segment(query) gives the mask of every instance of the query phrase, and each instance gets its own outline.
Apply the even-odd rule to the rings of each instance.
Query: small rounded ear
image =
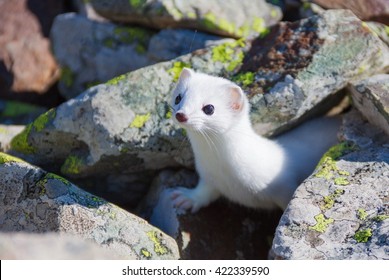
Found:
[[[179,79],[179,83],[185,82],[185,81],[189,80],[194,73],[193,70],[192,70],[188,68],[184,67],[181,72]]]
[[[230,96],[230,108],[237,112],[243,111],[242,110],[245,104],[244,100],[245,100],[244,94],[242,90],[239,86],[235,85],[229,85],[228,88],[228,93]]]

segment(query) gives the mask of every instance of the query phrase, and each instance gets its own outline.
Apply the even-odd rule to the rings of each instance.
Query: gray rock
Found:
[[[106,22],[97,22],[80,15],[70,13],[57,16],[52,27],[51,36],[55,57],[61,66],[62,72],[59,87],[61,94],[68,99],[73,98],[83,91],[90,87],[104,82],[118,75],[158,62],[171,59],[217,42],[222,38],[203,33],[186,30],[164,30],[159,33],[144,28],[124,26]]]
[[[197,179],[195,172],[184,170],[177,171],[163,170],[154,181],[147,196],[138,210],[142,216],[148,219],[153,224],[176,239],[180,249],[181,259],[266,259],[268,251],[270,247],[269,240],[272,240],[274,231],[282,211],[269,212],[250,209],[234,204],[222,199],[202,209],[196,214],[178,214],[172,204],[170,187],[181,186],[191,187],[195,186]]]
[[[353,103],[358,110],[373,124],[379,127],[389,135],[389,99],[388,95],[389,87],[389,75],[382,74],[360,81],[354,82],[348,87],[351,92]]]
[[[254,127],[259,134],[273,135],[287,129],[308,117],[323,112],[338,99],[337,93],[351,80],[360,79],[387,69],[389,65],[389,49],[349,11],[326,11],[321,15],[293,23],[281,23],[273,28],[266,39],[259,37],[252,42],[232,41],[183,56],[171,61],[143,68],[118,77],[104,84],[91,88],[76,98],[69,101],[39,117],[11,142],[13,151],[36,164],[61,165],[61,173],[74,177],[84,177],[98,174],[102,176],[114,173],[122,174],[145,170],[156,170],[168,167],[186,166],[193,167],[193,154],[183,131],[173,124],[169,107],[171,92],[182,68],[186,66],[198,71],[234,80],[242,86],[249,96],[252,108],[251,117]]]
[[[246,0],[216,0],[212,1],[200,0],[175,1],[171,0],[163,0],[151,1],[143,0],[139,1],[115,0],[108,1],[104,0],[91,0],[91,4],[99,14],[111,20],[120,22],[131,23],[135,23],[160,29],[168,27],[181,28],[189,28],[201,30],[221,35],[235,37],[244,37],[264,32],[267,26],[274,24],[280,20],[282,16],[280,9],[276,6],[267,3],[263,0],[254,1]]]
[[[78,260],[82,259],[86,260],[107,259],[118,259],[121,257],[114,254],[110,251],[99,246],[95,243],[88,241],[76,236],[56,233],[49,233],[41,234],[21,232],[17,233],[13,232],[11,233],[0,233],[0,258],[3,260],[21,260],[25,259],[32,260],[51,260],[55,259],[60,260]]]
[[[283,215],[277,228],[272,248],[272,255],[278,259],[389,259],[389,241],[388,237],[389,227],[388,187],[389,181],[389,138],[383,133],[362,119],[357,111],[353,111],[344,117],[343,130],[340,136],[343,142],[332,148],[324,155],[315,172],[299,186],[292,200]]]
[[[171,238],[149,224],[145,221],[102,199],[80,189],[68,181],[54,174],[46,172],[39,168],[30,165],[6,154],[0,153],[0,231],[7,232],[23,231],[40,233],[52,231],[76,235],[84,239],[91,240],[100,245],[127,259],[179,259],[177,244]]]
[[[108,20],[96,13],[96,12],[90,2],[91,1],[85,0],[72,0],[73,4],[75,7],[78,13],[79,14],[93,20],[98,21],[106,21]]]

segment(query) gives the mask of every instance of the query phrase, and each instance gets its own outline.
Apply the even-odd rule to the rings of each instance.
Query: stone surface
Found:
[[[181,166],[193,167],[193,156],[183,130],[173,124],[169,107],[172,90],[182,68],[186,66],[198,71],[231,79],[239,83],[248,94],[252,108],[251,115],[254,127],[259,134],[271,135],[283,131],[300,122],[309,116],[323,112],[339,98],[338,92],[350,81],[362,78],[389,69],[388,47],[363,23],[348,11],[326,11],[321,15],[293,23],[282,23],[273,27],[265,38],[260,37],[251,42],[233,41],[198,51],[171,61],[143,68],[115,78],[106,83],[91,88],[79,96],[44,114],[37,119],[12,141],[12,151],[37,164],[45,164],[52,168],[60,165],[62,173],[72,177],[82,177],[94,175],[119,174]]]
[[[375,21],[383,23],[387,25],[389,24],[389,0],[314,0],[312,1],[326,8],[331,9],[349,9],[357,15],[360,19],[365,20]]]
[[[164,169],[154,181],[148,195],[139,208],[140,215],[148,219],[153,224],[176,239],[180,249],[181,259],[266,259],[275,228],[282,211],[269,212],[250,209],[236,205],[222,199],[202,209],[197,214],[177,214],[171,202],[170,187],[181,186],[194,187],[197,181],[196,173],[186,170],[174,171]]]
[[[0,16],[1,20],[0,31],[0,97],[11,97],[15,98],[19,93],[33,92],[42,94],[59,78],[59,73],[57,64],[51,53],[49,40],[46,37],[52,20],[56,14],[60,13],[63,9],[63,5],[62,1],[52,1],[46,5],[42,5],[41,1],[35,0],[30,1],[24,0],[18,0],[12,1],[0,0]]]
[[[73,13],[56,16],[51,33],[54,54],[61,67],[61,76],[59,87],[62,95],[68,99],[75,97],[91,86],[105,82],[110,79],[122,74],[160,61],[172,59],[196,49],[203,48],[208,44],[221,38],[209,35],[200,32],[196,33],[188,30],[165,30],[158,33],[144,28],[123,26],[106,22],[97,22]]]
[[[382,74],[368,78],[367,79],[351,83],[348,89],[350,90],[354,106],[369,120],[369,122],[379,127],[389,135],[389,94],[388,96],[389,88],[389,75]]]
[[[8,150],[10,147],[10,143],[14,136],[22,132],[25,127],[26,126],[20,125],[4,125],[0,124],[0,152]]]
[[[281,20],[282,14],[278,7],[267,3],[263,0],[252,1],[248,0],[216,0],[212,1],[200,0],[174,1],[172,0],[142,1],[113,0],[109,1],[105,0],[91,0],[91,4],[99,14],[114,21],[129,23],[134,23],[160,29],[168,27],[177,28],[188,28],[200,30],[225,36],[238,37],[245,37],[260,33],[267,29],[265,28]]]
[[[277,259],[389,259],[389,209],[388,205],[389,197],[388,187],[389,181],[389,138],[382,132],[365,121],[355,110],[344,116],[343,129],[340,138],[343,142],[332,148],[324,155],[315,172],[299,186],[292,200],[283,215],[277,228],[272,248],[272,254]]]
[[[119,259],[119,257],[106,249],[102,248],[96,244],[82,239],[76,236],[54,233],[37,234],[29,233],[0,233],[0,258],[3,260],[51,260],[55,259],[60,260],[77,260],[82,259],[86,260],[109,259]]]
[[[90,240],[106,248],[127,259],[179,259],[177,244],[171,238],[138,217],[129,213],[118,207],[77,187],[68,181],[52,173],[48,173],[39,168],[30,165],[6,154],[0,153],[0,232],[18,232],[22,231],[39,233],[48,232],[57,232],[71,234]]]

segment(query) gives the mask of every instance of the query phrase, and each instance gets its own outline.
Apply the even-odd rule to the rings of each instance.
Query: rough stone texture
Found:
[[[205,47],[208,41],[216,41],[221,37],[211,36],[203,33],[186,30],[166,30],[157,34],[146,28],[122,26],[106,22],[97,22],[73,13],[59,15],[55,20],[51,32],[54,54],[61,67],[61,76],[59,87],[62,95],[68,99],[75,97],[91,86],[105,82],[114,77],[139,68],[165,60],[169,60],[181,55],[188,53],[193,50]]]
[[[248,94],[252,106],[251,117],[257,133],[270,135],[283,131],[307,117],[324,111],[338,97],[337,93],[349,82],[389,69],[389,49],[369,28],[348,11],[326,11],[321,15],[293,23],[282,23],[273,27],[265,39],[260,37],[251,42],[232,41],[206,49],[199,50],[171,61],[143,68],[115,78],[106,83],[91,88],[79,96],[44,114],[27,127],[25,131],[12,140],[12,150],[37,164],[60,165],[62,173],[74,177],[82,177],[99,174],[126,173],[180,166],[193,167],[193,157],[189,143],[185,139],[185,132],[173,125],[169,106],[172,90],[182,68],[186,66],[198,71],[231,79],[240,84]]]
[[[83,259],[87,260],[106,259],[119,259],[119,256],[113,254],[113,252],[103,248],[94,243],[82,239],[76,236],[53,233],[38,234],[28,233],[13,233],[0,233],[0,259],[5,260],[51,260],[55,259],[60,260],[68,260]]]
[[[389,194],[388,190],[389,180],[389,138],[383,133],[362,119],[357,111],[353,111],[344,117],[343,129],[340,138],[343,142],[325,154],[314,173],[299,186],[292,200],[283,215],[277,228],[272,248],[272,254],[277,259],[389,259]]]
[[[379,127],[389,135],[389,94],[388,96],[389,88],[389,75],[382,74],[368,78],[367,79],[351,83],[351,85],[347,88],[350,90],[354,106],[369,120],[369,122]]]
[[[349,9],[357,15],[360,19],[364,20],[368,20],[380,22],[389,25],[389,0],[314,0],[312,1],[326,8],[331,9]]]
[[[30,165],[6,154],[0,153],[0,231],[7,232],[23,231],[39,233],[48,232],[58,232],[77,235],[82,238],[91,240],[123,257],[130,259],[179,259],[177,244],[171,238],[141,219],[102,199],[80,189],[66,180],[54,174],[46,172],[39,168]]]
[[[24,0],[18,0],[12,1],[0,0],[0,16],[1,20],[0,31],[0,97],[14,97],[18,93],[27,92],[44,93],[59,77],[58,67],[51,53],[49,40],[43,36],[47,36],[48,29],[54,16],[62,11],[62,1],[50,1],[50,4],[42,6],[41,1],[35,0],[30,1]]]
[[[279,8],[267,3],[263,0],[252,1],[248,0],[216,0],[212,1],[202,0],[190,0],[184,1],[162,0],[151,1],[141,0],[130,1],[126,0],[91,0],[91,4],[99,14],[114,21],[139,24],[161,29],[166,27],[181,28],[189,28],[201,30],[221,35],[235,37],[245,37],[260,33],[264,31],[266,27],[276,23],[281,19],[282,14]]]
[[[239,206],[222,199],[202,209],[195,214],[178,215],[171,202],[170,187],[180,186],[193,187],[197,181],[196,173],[186,170],[177,171],[163,170],[154,181],[148,195],[140,206],[139,213],[153,224],[176,239],[180,249],[181,259],[266,259],[275,228],[282,211],[272,212],[258,211]]]

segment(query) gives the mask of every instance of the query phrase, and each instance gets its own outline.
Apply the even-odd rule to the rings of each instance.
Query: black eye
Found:
[[[203,112],[207,115],[212,115],[214,112],[214,106],[210,104],[208,105],[207,105],[202,108]]]
[[[182,99],[181,94],[177,95],[177,97],[175,99],[175,105],[179,104],[180,103]]]

